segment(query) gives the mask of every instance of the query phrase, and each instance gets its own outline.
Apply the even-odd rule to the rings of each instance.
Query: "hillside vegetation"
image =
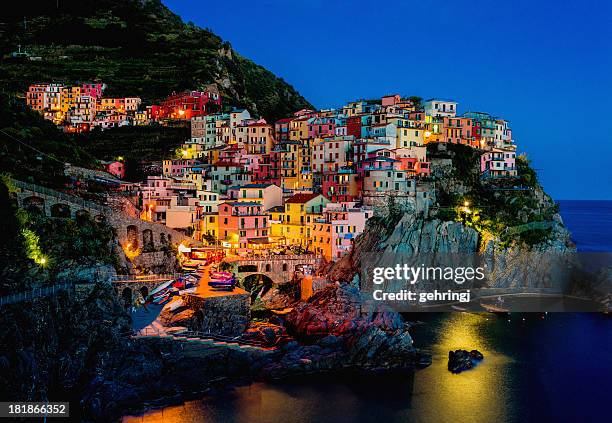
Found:
[[[64,163],[93,168],[98,167],[96,159],[84,150],[78,142],[56,128],[51,122],[44,120],[40,114],[28,108],[24,102],[0,93],[0,166],[1,172],[10,174],[15,178],[25,181],[53,187],[61,187],[67,180],[64,174]]]
[[[526,156],[520,154],[516,159],[518,178],[503,178],[487,180],[480,177],[479,161],[480,155],[478,151],[466,146],[453,144],[428,144],[428,156],[432,161],[432,170],[436,183],[439,208],[437,217],[443,220],[452,220],[461,221],[467,226],[499,238],[506,245],[514,241],[523,242],[529,245],[534,245],[546,240],[551,232],[547,224],[553,221],[558,211],[558,206],[543,190],[537,179],[536,172],[532,169]],[[445,159],[453,161],[451,167],[443,165]]]
[[[200,28],[192,23],[185,23],[158,0],[64,0],[58,1],[35,0],[12,4],[10,10],[4,10],[0,22],[0,53],[5,56],[23,46],[31,56],[40,57],[36,61],[4,59],[0,68],[0,78],[8,92],[23,92],[30,83],[42,81],[63,81],[67,83],[97,79],[107,83],[109,96],[139,96],[148,104],[158,101],[173,91],[202,88],[205,84],[216,83],[225,97],[224,105],[234,104],[248,108],[272,121],[304,107],[313,107],[293,87],[264,68],[237,54],[228,43],[207,29]]]

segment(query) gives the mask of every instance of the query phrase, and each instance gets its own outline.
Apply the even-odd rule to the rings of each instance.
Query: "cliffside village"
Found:
[[[375,101],[354,101],[339,109],[299,110],[290,117],[272,123],[253,117],[246,109],[234,109],[227,113],[213,112],[221,109],[221,97],[215,87],[172,94],[159,105],[143,107],[139,97],[107,98],[103,96],[105,84],[86,84],[70,87],[57,84],[35,84],[26,93],[27,104],[69,132],[89,130],[98,126],[102,129],[126,125],[145,125],[178,120],[190,125],[191,137],[178,151],[179,158],[163,160],[160,174],[148,176],[143,183],[123,183],[121,188],[137,193],[142,220],[164,223],[168,227],[186,231],[195,238],[241,255],[267,254],[288,248],[316,253],[329,261],[336,260],[349,251],[354,240],[364,229],[367,221],[390,196],[410,202],[417,211],[426,209],[431,203],[430,168],[426,144],[431,143],[454,143],[469,146],[481,152],[480,168],[483,178],[511,178],[516,176],[516,148],[508,121],[482,112],[457,113],[457,101],[432,98],[422,102],[390,94]],[[126,174],[121,160],[104,163],[107,171],[120,179]]]

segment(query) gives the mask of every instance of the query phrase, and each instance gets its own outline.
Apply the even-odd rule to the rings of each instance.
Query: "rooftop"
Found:
[[[312,193],[299,193],[301,194],[296,194],[286,200],[285,204],[302,204],[307,202],[317,197],[322,194]]]

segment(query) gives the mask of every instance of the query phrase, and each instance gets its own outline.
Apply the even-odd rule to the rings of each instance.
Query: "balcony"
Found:
[[[181,190],[196,190],[196,186],[193,184],[170,184],[170,189]]]
[[[362,169],[365,171],[391,171],[394,169],[391,167],[380,167],[370,166],[366,166]]]
[[[250,211],[246,212],[232,212],[231,215],[234,216],[266,216],[270,215],[266,212],[262,211]]]
[[[240,230],[261,229],[268,229],[268,226],[250,225],[246,225],[238,227]]]

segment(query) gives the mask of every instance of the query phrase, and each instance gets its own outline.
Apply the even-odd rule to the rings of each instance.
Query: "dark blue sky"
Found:
[[[162,0],[183,19],[209,28],[233,45],[236,51],[281,76],[318,108],[337,107],[352,99],[376,97],[389,93],[450,98],[459,102],[459,111],[475,110],[488,112],[510,120],[520,152],[527,152],[546,190],[556,199],[612,199],[612,2],[587,0],[437,1],[277,0],[198,2],[183,0]]]

